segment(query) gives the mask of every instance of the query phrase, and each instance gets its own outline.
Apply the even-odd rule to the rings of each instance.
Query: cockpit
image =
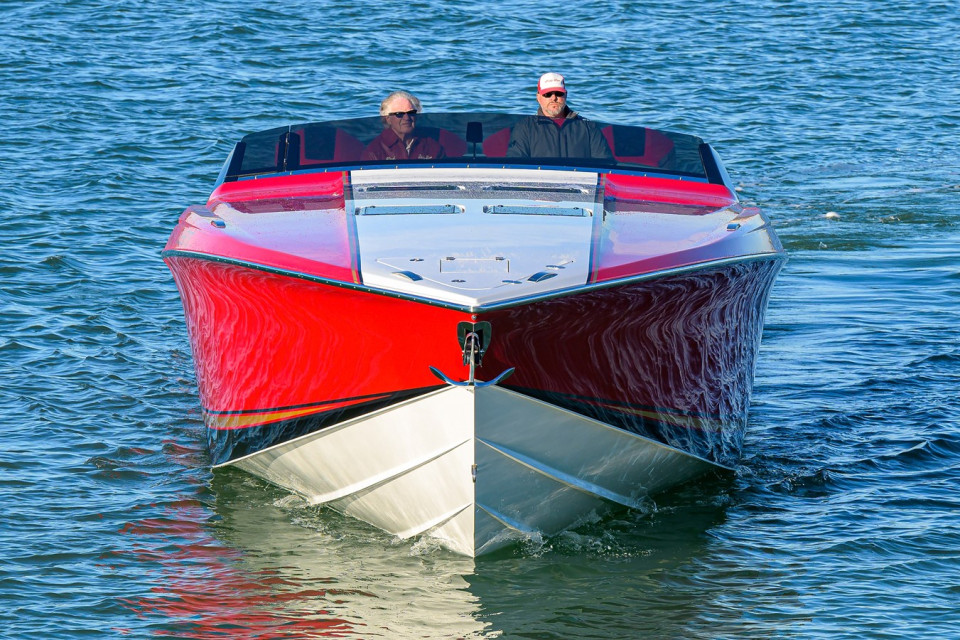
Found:
[[[289,125],[247,135],[236,144],[218,177],[218,184],[252,177],[307,171],[355,170],[394,167],[482,166],[563,168],[574,170],[615,171],[619,173],[638,173],[721,184],[728,183],[721,161],[713,149],[696,136],[642,127],[594,121],[610,148],[613,158],[559,157],[509,157],[508,150],[513,127],[528,115],[493,113],[418,113],[415,135],[433,139],[443,151],[442,157],[380,160],[365,158],[364,149],[385,130],[384,120],[379,116]]]

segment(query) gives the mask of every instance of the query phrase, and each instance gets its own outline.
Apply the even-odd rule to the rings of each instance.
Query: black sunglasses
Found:
[[[417,116],[417,110],[409,110],[411,111],[397,112],[392,112],[387,114],[388,116],[392,116],[398,119],[398,120],[402,119],[405,115],[413,118]]]
[[[565,93],[557,91],[552,91],[554,92],[548,92],[544,94],[542,94],[544,98],[549,98],[556,97],[565,98]]]

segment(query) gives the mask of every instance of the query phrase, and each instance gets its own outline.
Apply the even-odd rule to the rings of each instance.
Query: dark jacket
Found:
[[[438,141],[429,137],[416,137],[408,150],[391,129],[387,128],[368,145],[361,156],[361,160],[383,160],[432,159],[446,157],[443,149]]]
[[[610,147],[597,124],[581,117],[575,112],[568,109],[563,126],[558,126],[553,119],[543,115],[542,110],[538,110],[538,114],[520,121],[514,126],[506,154],[509,157],[556,157],[573,158],[614,159]]]

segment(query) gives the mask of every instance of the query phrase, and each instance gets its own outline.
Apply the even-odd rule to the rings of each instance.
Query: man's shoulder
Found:
[[[579,126],[591,130],[600,130],[602,125],[598,122],[582,116],[576,113],[574,118],[568,118],[568,122],[575,123]]]
[[[570,121],[592,125],[596,126],[596,122],[590,119],[583,116],[578,112],[574,111],[570,111],[565,118]]]
[[[532,127],[537,126],[539,120],[542,117],[538,115],[530,115],[522,118],[515,123],[512,128],[514,132],[532,128]]]

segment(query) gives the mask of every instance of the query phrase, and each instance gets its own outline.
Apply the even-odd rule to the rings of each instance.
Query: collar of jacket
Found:
[[[573,119],[579,116],[577,113],[568,107],[565,107],[566,111],[564,118],[567,119]],[[543,112],[542,108],[538,108],[537,116],[548,118]]]

